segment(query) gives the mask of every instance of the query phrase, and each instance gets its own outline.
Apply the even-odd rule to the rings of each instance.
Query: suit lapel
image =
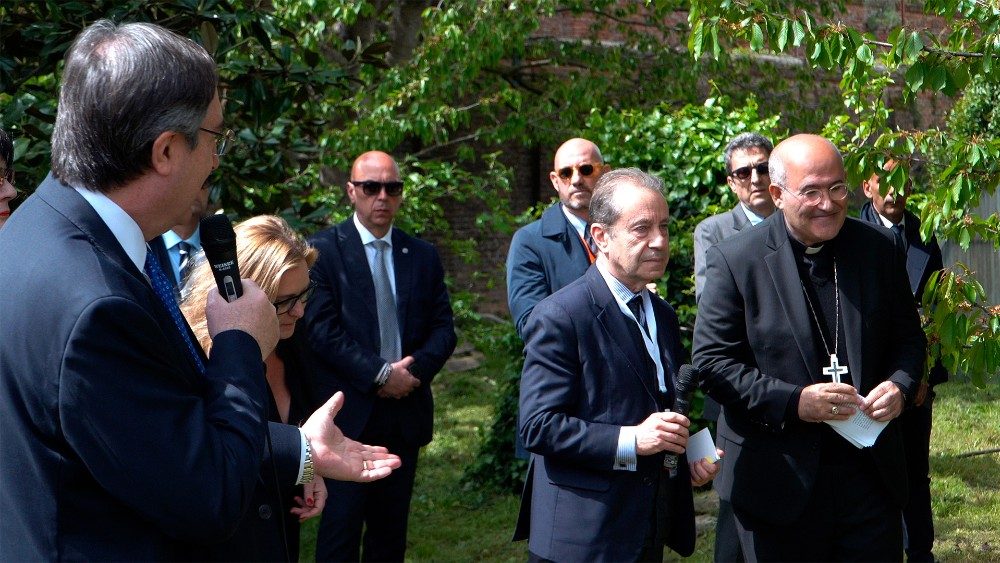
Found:
[[[853,384],[857,389],[861,389],[862,360],[861,344],[864,340],[862,314],[864,296],[862,292],[861,269],[855,261],[859,253],[849,251],[853,248],[858,248],[858,243],[853,242],[851,235],[854,231],[850,228],[852,219],[848,218],[845,222],[837,241],[835,251],[839,288],[839,297],[844,325],[845,346],[848,354],[847,362]]]
[[[737,233],[751,224],[740,204],[739,203],[730,211],[733,221],[733,230]]]
[[[819,365],[813,341],[812,319],[808,311],[792,249],[789,241],[782,213],[776,211],[769,223],[769,231],[767,244],[770,251],[764,258],[774,286],[776,295],[787,319],[810,379],[815,382],[821,372],[814,372],[813,366]]]
[[[375,294],[371,271],[365,250],[361,242],[360,235],[352,219],[348,219],[339,225],[338,232],[339,245],[344,264],[344,268],[348,275],[348,279],[357,284],[358,290],[362,296],[362,300],[372,316],[377,319],[377,311],[375,303]]]
[[[920,297],[916,293],[922,280],[930,258],[930,250],[919,235],[919,219],[914,215],[907,213],[905,228],[905,233],[909,247],[906,256],[906,267],[912,293],[919,301]]]
[[[409,247],[407,238],[399,229],[393,228],[392,233],[396,302],[397,308],[397,319],[400,335],[406,334],[405,318],[407,318],[406,311],[410,298],[412,287],[413,260],[412,251]]]
[[[663,361],[664,372],[664,378],[669,390],[670,397],[676,397],[675,381],[674,380],[679,368],[679,358],[674,357],[673,351],[668,333],[668,329],[673,331],[673,325],[669,323],[663,305],[659,302],[661,298],[655,295],[651,295],[653,306],[654,315],[656,316],[657,330],[657,339]]]
[[[178,354],[186,359],[191,371],[183,374],[187,376],[200,372],[191,355],[182,334],[178,331],[171,315],[154,291],[144,272],[138,268],[125,251],[118,240],[90,204],[71,187],[56,180],[50,173],[37,191],[38,195],[79,229],[90,241],[96,250],[111,262],[129,273],[143,289],[147,302],[152,303],[151,308],[159,325],[178,351]],[[185,328],[200,353],[200,348],[192,332],[185,321]],[[202,352],[202,361],[206,359]]]
[[[638,326],[623,314],[618,304],[596,266],[591,266],[585,274],[595,308],[597,321],[601,326],[607,341],[619,351],[634,375],[655,403],[657,395],[654,391],[647,364],[652,364],[642,340]]]

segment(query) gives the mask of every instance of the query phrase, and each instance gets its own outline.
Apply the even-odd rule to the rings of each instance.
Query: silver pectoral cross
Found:
[[[829,366],[822,368],[823,374],[831,377],[831,380],[835,383],[841,383],[841,376],[848,374],[848,370],[847,366],[842,366],[840,365],[836,354],[830,354],[830,362]]]

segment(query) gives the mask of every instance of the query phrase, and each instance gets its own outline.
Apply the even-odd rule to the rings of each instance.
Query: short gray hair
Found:
[[[663,194],[663,182],[658,178],[636,168],[622,168],[607,172],[596,182],[589,210],[589,216],[591,223],[599,223],[609,228],[617,222],[621,213],[621,207],[616,200],[615,195],[619,188],[630,185],[656,192],[661,195]]]
[[[198,144],[198,130],[216,93],[218,76],[215,63],[205,49],[191,40],[154,24],[142,23],[116,24],[108,20],[99,20],[79,34],[66,55],[56,121],[52,137],[52,172],[64,183],[101,192],[110,192],[142,175],[151,166],[151,146],[158,136],[167,131],[181,133],[193,149]]]
[[[771,184],[777,185],[780,189],[787,189],[787,175],[785,165],[779,153],[768,159],[768,171]]]
[[[731,158],[733,152],[740,150],[744,151],[752,149],[761,149],[769,155],[773,149],[773,145],[766,137],[754,132],[747,132],[738,135],[729,142],[724,151],[724,160],[726,175],[730,175],[732,172]]]

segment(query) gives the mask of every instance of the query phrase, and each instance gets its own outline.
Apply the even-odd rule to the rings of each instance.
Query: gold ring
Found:
[[[831,413],[834,415],[838,415],[839,413],[839,407],[836,405],[835,405],[831,407]]]

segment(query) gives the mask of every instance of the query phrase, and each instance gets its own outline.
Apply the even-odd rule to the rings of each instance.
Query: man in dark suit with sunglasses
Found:
[[[392,226],[402,202],[403,186],[397,165],[389,154],[373,150],[356,158],[346,190],[356,212],[351,218],[314,236],[312,242],[320,256],[311,273],[317,289],[308,303],[304,319],[317,388],[322,398],[343,390],[347,400],[336,421],[347,436],[363,436],[373,444],[387,446],[402,459],[403,466],[378,487],[342,487],[340,482],[327,481],[328,492],[335,501],[327,504],[320,526],[316,554],[319,561],[402,561],[405,554],[408,515],[419,449],[431,441],[433,417],[432,381],[456,346],[453,318],[440,258],[434,247]]]
[[[523,330],[529,315],[538,302],[580,277],[596,258],[596,249],[589,232],[589,209],[592,192],[597,181],[606,169],[600,150],[593,142],[581,138],[573,138],[562,144],[556,152],[553,169],[548,176],[560,200],[548,208],[539,219],[519,229],[513,237],[507,258],[507,285],[509,309],[519,335],[524,338]]]

